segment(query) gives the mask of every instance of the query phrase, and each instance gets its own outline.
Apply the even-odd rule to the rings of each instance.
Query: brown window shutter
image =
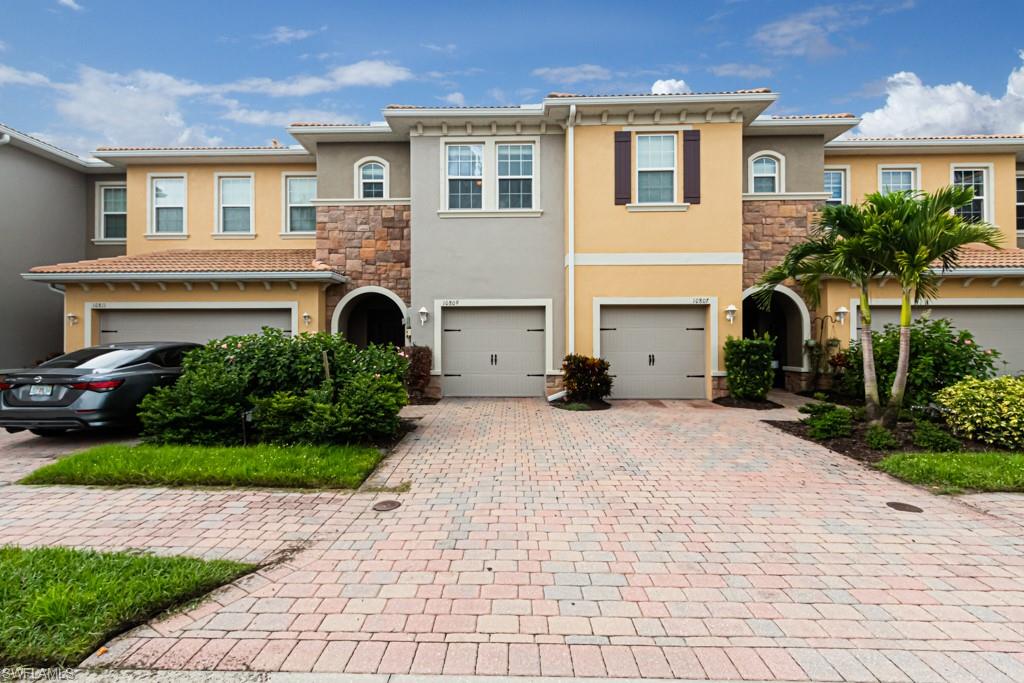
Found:
[[[625,205],[630,203],[632,197],[631,188],[631,133],[619,131],[614,134],[615,197],[615,205]]]
[[[700,130],[694,130],[683,131],[683,169],[684,203],[699,204],[701,199],[701,176],[700,153]]]

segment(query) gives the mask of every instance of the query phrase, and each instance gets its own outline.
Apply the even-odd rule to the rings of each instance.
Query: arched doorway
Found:
[[[771,304],[768,310],[763,310],[751,296],[755,288],[748,289],[743,295],[743,336],[747,338],[762,335],[767,332],[776,338],[774,359],[776,368],[775,387],[785,387],[785,370],[808,372],[805,355],[804,343],[810,336],[810,317],[809,312],[802,298],[790,288],[779,285],[772,294]]]
[[[391,291],[381,287],[367,286],[349,292],[339,303],[335,309],[332,320],[332,331],[341,333],[350,341],[361,348],[371,344],[389,344],[400,347],[406,345],[407,309],[403,301]]]

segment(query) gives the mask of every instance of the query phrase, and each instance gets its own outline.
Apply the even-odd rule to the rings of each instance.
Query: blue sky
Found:
[[[213,0],[164,3],[103,0],[4,0],[0,33],[0,121],[81,153],[103,144],[262,144],[274,137],[291,142],[282,128],[292,120],[372,121],[387,103],[444,104],[500,104],[538,101],[549,91],[601,93],[731,89],[767,85],[783,93],[775,113],[851,112],[866,115],[863,134],[922,134],[1024,131],[1024,1],[994,0],[967,4],[953,0],[854,0],[841,3],[756,0],[628,2],[401,2],[240,2]]]

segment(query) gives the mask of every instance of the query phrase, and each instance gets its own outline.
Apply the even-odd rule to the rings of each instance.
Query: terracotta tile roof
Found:
[[[871,137],[862,137],[858,136],[845,138],[835,142],[849,143],[854,144],[860,142],[898,142],[931,141],[982,140],[1017,139],[1024,140],[1024,134],[972,134],[970,135],[915,136],[893,136]]]
[[[793,115],[770,115],[768,118],[772,120],[795,120],[818,119],[854,119],[858,117],[851,113],[845,112],[843,113],[809,114]]]
[[[539,111],[539,107],[531,110],[531,107],[520,105],[465,105],[461,106],[449,105],[442,105],[436,106],[391,104],[386,106],[386,110],[411,110],[424,109],[465,110],[486,109],[490,110],[497,109],[519,110],[530,111]]]
[[[1024,268],[1024,249],[1013,247],[1002,249],[966,249],[961,252],[960,268]]]
[[[590,94],[572,93],[552,92],[547,95],[548,98],[616,97],[651,97],[664,95],[661,93],[635,93],[613,94],[606,93],[602,94]],[[774,92],[769,88],[761,87],[759,88],[745,89],[730,91],[685,92],[681,93],[667,93],[671,95],[692,96],[725,95],[756,94],[766,94]]]
[[[102,146],[98,147],[96,151],[105,152],[128,151],[228,151],[251,150],[269,151],[298,149],[279,144],[277,145],[245,146]]]
[[[343,127],[364,127],[373,124],[346,122],[307,122],[293,122],[288,125],[291,127],[318,127],[322,126]]]
[[[35,267],[31,269],[32,273],[66,274],[85,273],[169,273],[192,272],[313,272],[334,270],[328,265],[315,259],[315,249],[271,249],[267,250],[245,249],[193,250],[176,249],[135,255],[128,255]]]

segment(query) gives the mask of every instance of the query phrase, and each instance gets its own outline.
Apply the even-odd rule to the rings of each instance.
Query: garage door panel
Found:
[[[1014,374],[1024,372],[1024,312],[1024,306],[964,306],[930,305],[915,306],[914,319],[926,314],[933,319],[949,318],[956,328],[970,331],[981,347],[999,351],[1005,364],[997,363],[999,374]],[[885,324],[898,324],[900,310],[898,306],[887,306],[873,305],[872,310],[872,326],[874,330],[881,330]]]
[[[114,309],[100,311],[99,318],[100,343],[108,343],[134,341],[169,341],[205,343],[213,339],[231,335],[241,335],[259,333],[264,326],[291,331],[291,311],[286,309]]]
[[[485,396],[492,397],[539,396],[544,395],[545,354],[544,309],[529,307],[447,308],[443,313],[442,359],[444,392],[447,396]]]

